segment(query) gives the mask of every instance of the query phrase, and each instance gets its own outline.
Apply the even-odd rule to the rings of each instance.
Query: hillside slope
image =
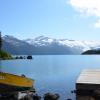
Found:
[[[11,55],[3,51],[0,51],[0,59],[6,60],[7,59],[12,59]]]

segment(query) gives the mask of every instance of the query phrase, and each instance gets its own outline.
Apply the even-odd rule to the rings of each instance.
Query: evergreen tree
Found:
[[[1,52],[2,43],[1,32],[0,33],[0,50]]]

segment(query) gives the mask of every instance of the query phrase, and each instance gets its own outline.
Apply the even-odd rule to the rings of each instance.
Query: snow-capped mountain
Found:
[[[34,39],[27,39],[23,41],[25,41],[31,45],[34,45],[39,46],[40,45],[41,46],[46,45],[44,46],[49,45],[53,43],[58,43],[60,45],[66,46],[71,48],[75,48],[82,49],[82,51],[90,50],[91,49],[100,48],[100,41],[81,41],[75,40],[61,39],[55,39],[42,36],[38,37]]]
[[[6,36],[3,37],[3,49],[5,49],[5,50],[10,52],[8,53],[17,54],[80,54],[85,51],[88,50],[100,48],[100,41],[80,41],[76,40],[60,39],[55,39],[43,36],[40,36],[32,39],[20,40],[14,37],[6,35]]]

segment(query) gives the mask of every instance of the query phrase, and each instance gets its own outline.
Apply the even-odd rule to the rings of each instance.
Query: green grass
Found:
[[[7,59],[12,59],[12,56],[4,51],[0,51],[0,59],[6,60]]]

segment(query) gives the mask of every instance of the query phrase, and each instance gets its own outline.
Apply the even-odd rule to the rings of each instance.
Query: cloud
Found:
[[[99,16],[100,18],[100,0],[68,0],[70,5],[74,8],[81,13],[84,13],[89,15],[93,15],[98,17]]]
[[[96,28],[100,28],[100,19],[96,21],[95,26]]]
[[[97,20],[96,24],[95,22],[95,27],[99,27],[100,28],[100,0],[67,0],[70,5],[77,11],[82,14],[89,16],[94,16],[99,19],[99,20]]]

